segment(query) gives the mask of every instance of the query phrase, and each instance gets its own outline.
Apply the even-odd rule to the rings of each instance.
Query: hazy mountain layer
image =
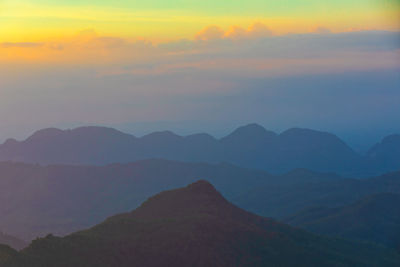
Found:
[[[330,239],[314,235],[271,220],[254,215],[234,206],[223,198],[208,182],[200,181],[183,188],[161,193],[149,199],[133,212],[117,215],[88,230],[78,232],[63,238],[51,236],[35,241],[18,255],[12,255],[11,251],[6,251],[5,267],[14,266],[67,267],[138,266],[155,267],[168,266],[181,267],[192,266],[196,267],[265,266],[397,266],[400,262],[399,255],[380,247],[336,239]]]
[[[336,207],[351,203],[366,195],[383,192],[400,192],[400,173],[394,173],[375,178],[360,180],[342,178],[333,174],[323,174],[302,170],[297,170],[284,175],[272,175],[264,172],[245,169],[226,164],[185,163],[162,160],[148,160],[127,164],[114,164],[106,166],[75,166],[57,165],[45,166],[17,163],[0,163],[0,229],[9,234],[28,240],[51,233],[62,235],[94,225],[114,214],[128,211],[136,207],[148,197],[161,191],[182,186],[199,179],[206,179],[213,183],[223,195],[240,207],[265,216],[279,218],[286,217],[309,207],[316,206]]]
[[[10,234],[29,240],[41,235],[52,233],[61,235],[91,226],[116,213],[125,212],[136,207],[148,197],[163,190],[179,187],[201,178],[211,180],[227,197],[232,198],[274,178],[274,176],[258,171],[252,171],[225,164],[214,165],[197,163],[184,163],[161,160],[149,160],[128,164],[116,164],[105,166],[71,166],[61,165],[43,166],[20,163],[0,163],[0,229]]]
[[[0,146],[0,160],[47,164],[67,164],[100,165],[114,163],[123,163],[152,158],[161,158],[173,160],[216,163],[221,162],[227,162],[244,167],[261,169],[276,173],[286,172],[298,168],[307,168],[315,171],[334,172],[352,176],[369,176],[400,169],[400,144],[398,136],[388,137],[378,144],[365,156],[359,155],[335,135],[329,133],[306,129],[294,128],[279,134],[269,131],[256,124],[250,124],[239,128],[224,138],[217,139],[207,134],[196,134],[183,137],[167,131],[153,133],[140,138],[120,132],[114,129],[101,127],[84,127],[71,130],[43,129],[21,142],[10,139]]]
[[[253,189],[232,200],[248,210],[264,216],[269,216],[277,218],[284,218],[309,207],[321,206],[333,208],[350,204],[362,198],[373,194],[385,192],[392,193],[400,193],[400,172],[395,172],[376,177],[361,180],[341,178],[331,179],[320,179],[310,180],[307,170],[303,172],[300,170],[287,174],[298,178],[296,183],[287,183],[267,184]]]
[[[382,193],[366,197],[352,204],[337,208],[330,208],[320,207],[310,208],[286,219],[285,221],[293,225],[298,226],[311,231],[322,234],[338,236],[355,239],[377,242],[400,250],[400,194],[386,193]]]

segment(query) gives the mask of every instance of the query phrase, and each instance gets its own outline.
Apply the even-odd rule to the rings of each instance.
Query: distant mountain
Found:
[[[336,239],[323,238],[247,212],[229,203],[207,181],[198,181],[184,188],[161,193],[149,199],[133,212],[113,216],[102,223],[88,230],[78,232],[63,238],[51,236],[33,241],[31,245],[19,254],[6,260],[4,266],[32,266],[49,267],[57,266],[66,267],[87,266],[128,267],[143,266],[149,267],[168,266],[180,267],[193,266],[206,267],[256,266],[398,266],[400,262],[400,255],[380,247]]]
[[[8,235],[4,233],[0,232],[0,244],[7,245],[17,250],[19,250],[27,246],[28,245],[25,241],[21,240],[18,238]]]
[[[56,163],[79,164],[105,164],[103,163],[126,161],[126,158],[132,157],[132,160],[135,160],[130,150],[134,146],[136,139],[135,137],[118,131],[114,129],[102,127],[82,127],[73,130],[45,129],[38,131],[24,141],[20,142],[10,139],[0,146],[0,160],[5,161],[11,161],[50,164]]]
[[[285,221],[293,225],[321,234],[339,236],[347,238],[371,241],[384,244],[388,246],[396,248],[400,251],[400,194],[386,193],[382,193],[374,195],[368,196],[352,204],[337,208],[328,208],[322,207],[310,208],[286,219]]]
[[[153,133],[140,138],[120,132],[114,129],[101,127],[84,127],[71,130],[46,129],[38,131],[24,141],[18,141],[10,139],[0,146],[0,161],[11,161],[46,164],[64,164],[101,165],[115,163],[125,163],[144,159],[159,158],[184,161],[217,163],[226,162],[244,167],[265,170],[276,173],[286,172],[298,168],[304,168],[324,172],[335,172],[347,175],[364,176],[381,172],[380,164],[371,164],[366,157],[360,156],[335,135],[313,130],[296,128],[290,129],[278,135],[256,124],[250,124],[238,128],[229,135],[218,140],[207,134],[197,134],[183,137],[168,131]],[[400,169],[400,164],[391,165],[390,170]]]
[[[292,181],[288,183],[280,183],[261,185],[243,194],[232,199],[234,203],[250,211],[264,216],[268,216],[276,218],[284,218],[294,214],[306,208],[316,206],[323,206],[333,208],[349,204],[369,195],[386,192],[390,193],[400,193],[400,172],[395,172],[376,177],[359,180],[337,177],[329,175],[314,174],[305,170],[298,170],[281,176],[283,181]]]
[[[400,135],[398,134],[396,135],[391,135],[386,137],[379,143],[374,146],[367,152],[367,156],[371,164],[375,164],[375,169],[379,169],[387,171],[390,171],[395,169],[400,170]]]
[[[359,167],[361,163],[361,157],[357,154],[339,138],[332,134],[306,129],[294,128],[286,131],[279,135],[278,145],[276,150],[273,154],[272,166],[281,166],[281,171],[288,171],[297,168],[304,168],[317,171],[347,173],[355,174],[354,169]]]

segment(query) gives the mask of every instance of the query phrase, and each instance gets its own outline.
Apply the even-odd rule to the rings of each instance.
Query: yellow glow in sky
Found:
[[[396,0],[372,0],[340,1],[318,1],[314,0],[302,1],[297,0],[273,1],[248,0],[245,5],[242,1],[183,1],[171,1],[151,0],[144,3],[137,1],[56,1],[37,0],[33,1],[3,0],[0,4],[0,42],[29,42],[69,38],[83,29],[95,29],[100,35],[127,38],[144,38],[155,42],[182,39],[182,38],[193,39],[197,32],[208,25],[217,25],[225,30],[234,25],[246,28],[255,22],[261,22],[265,24],[276,34],[309,32],[314,28],[321,27],[328,28],[336,33],[352,29],[399,30],[399,8]]]

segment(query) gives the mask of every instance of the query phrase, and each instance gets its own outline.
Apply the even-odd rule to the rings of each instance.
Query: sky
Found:
[[[199,131],[207,131],[219,136],[242,124],[256,121],[271,130],[282,131],[291,127],[306,127],[334,132],[350,141],[356,146],[377,141],[385,135],[400,131],[400,44],[400,0],[358,0],[348,1],[286,0],[278,1],[262,0],[232,1],[154,0],[143,1],[129,0],[58,0],[0,0],[0,142],[9,137],[25,138],[35,130],[46,127],[68,128],[83,125],[102,125],[113,126],[141,136],[151,130],[171,129],[183,134]]]

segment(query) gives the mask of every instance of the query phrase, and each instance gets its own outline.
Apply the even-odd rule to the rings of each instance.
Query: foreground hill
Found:
[[[51,236],[36,240],[18,255],[4,260],[4,266],[38,266],[42,267],[51,266],[69,267],[112,266],[125,267],[144,266],[148,267],[169,266],[181,267],[192,266],[222,267],[235,266],[381,266],[398,266],[400,259],[399,255],[376,246],[360,244],[342,240],[323,238],[247,212],[229,203],[207,181],[199,181],[184,188],[160,193],[145,202],[133,212],[117,215],[90,229],[72,234],[63,238]]]
[[[286,222],[317,233],[345,237],[347,238],[371,241],[384,244],[388,246],[396,248],[400,251],[400,194],[384,193],[378,194],[366,197],[352,204],[343,207],[335,208],[326,208],[322,207],[316,208],[311,208],[297,214],[286,219]]]
[[[128,164],[115,164],[104,166],[78,166],[56,165],[44,166],[19,163],[0,163],[0,229],[15,236],[28,240],[50,233],[62,235],[97,224],[113,214],[125,212],[137,206],[150,196],[164,190],[183,186],[200,178],[208,179],[212,182],[230,199],[265,182],[278,179],[268,173],[244,169],[226,164],[215,165],[198,163],[186,163],[161,160],[147,160]]]
[[[19,256],[18,252],[14,249],[7,245],[0,244],[0,266],[4,266],[7,264],[13,264],[14,261],[19,259]],[[28,265],[24,263],[19,265],[24,266],[22,265],[28,266]]]
[[[293,128],[279,134],[267,130],[256,124],[250,124],[239,128],[225,137],[217,139],[207,134],[196,134],[183,137],[168,131],[153,133],[140,138],[120,132],[114,129],[102,127],[83,127],[71,130],[45,129],[38,131],[24,141],[18,141],[10,139],[0,146],[0,160],[47,164],[67,164],[100,165],[114,163],[123,163],[152,158],[161,158],[173,160],[216,163],[221,162],[227,162],[243,167],[260,169],[276,173],[286,172],[296,168],[305,168],[316,171],[327,172],[335,172],[348,175],[363,176],[380,172],[379,165],[367,163],[366,159],[356,153],[352,149],[336,136],[332,134],[308,129]],[[392,169],[400,166],[395,164]]]

